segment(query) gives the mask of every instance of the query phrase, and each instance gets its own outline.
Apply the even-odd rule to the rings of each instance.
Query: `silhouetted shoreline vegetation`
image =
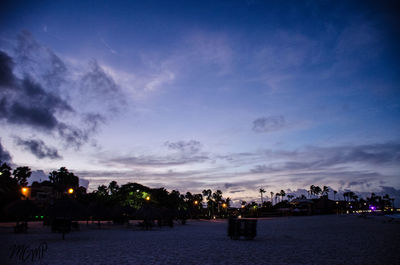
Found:
[[[49,179],[41,182],[34,182],[28,187],[28,179],[32,173],[29,167],[18,167],[14,170],[5,163],[1,163],[0,170],[1,221],[10,221],[25,222],[31,220],[40,220],[49,225],[58,218],[74,220],[98,221],[99,226],[101,220],[111,220],[115,223],[122,224],[128,224],[130,219],[144,220],[144,223],[153,225],[156,219],[159,225],[171,225],[173,220],[180,220],[183,224],[187,218],[225,218],[229,216],[250,217],[282,216],[289,215],[333,214],[379,212],[389,213],[394,212],[394,199],[387,194],[383,196],[378,196],[373,193],[368,198],[361,198],[353,192],[349,191],[343,194],[343,200],[336,200],[337,191],[333,191],[335,200],[328,199],[328,194],[331,190],[326,186],[322,187],[311,185],[307,196],[303,195],[296,197],[282,190],[276,193],[270,192],[270,198],[264,198],[263,194],[267,192],[260,187],[261,203],[241,201],[240,207],[232,207],[232,200],[228,197],[224,198],[221,190],[204,189],[201,193],[194,194],[190,192],[182,193],[176,190],[168,191],[164,188],[152,188],[136,183],[127,183],[120,186],[116,181],[112,181],[107,185],[101,185],[94,191],[88,193],[85,187],[79,186],[79,177],[64,167],[56,171],[49,172]]]

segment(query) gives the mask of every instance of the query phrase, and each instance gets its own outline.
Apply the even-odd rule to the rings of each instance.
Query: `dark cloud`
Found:
[[[0,143],[0,161],[3,162],[10,162],[11,160],[11,156],[9,152],[3,148],[2,143],[1,145],[1,140]]]
[[[14,76],[12,70],[14,66],[14,63],[11,57],[7,54],[1,51],[0,52],[0,89],[12,86],[14,82]]]
[[[253,121],[253,131],[257,132],[262,133],[270,132],[279,130],[285,127],[286,123],[284,117],[280,115],[276,116],[262,117]]]
[[[98,131],[100,126],[106,122],[107,118],[112,118],[116,111],[120,110],[125,104],[125,98],[119,87],[114,81],[95,61],[91,62],[90,67],[83,70],[84,74],[80,76],[71,72],[61,58],[56,55],[52,50],[38,43],[29,31],[22,31],[17,37],[17,42],[12,55],[0,50],[0,119],[10,124],[28,127],[61,139],[67,147],[79,148],[90,140],[91,136]]]
[[[1,103],[0,114],[0,118],[8,123],[30,127],[39,130],[47,132],[56,132],[67,143],[77,147],[87,141],[87,133],[70,125],[59,121],[58,115],[65,113],[75,113],[75,110],[64,100],[55,94],[48,92],[39,84],[33,81],[30,77],[26,77],[22,80],[16,77],[9,68],[11,65],[8,60],[2,60],[0,67],[7,70],[4,72],[13,74],[8,78],[4,80],[13,80],[10,87],[0,90],[0,99]],[[2,51],[2,57],[10,57]]]
[[[2,118],[7,120],[12,123],[19,123],[42,127],[50,129],[54,128],[57,124],[55,114],[58,112],[73,111],[72,107],[65,101],[56,95],[52,93],[45,91],[41,85],[33,81],[31,77],[26,76],[22,79],[17,78],[13,73],[12,63],[10,63],[11,57],[4,52],[0,51],[0,57],[7,58],[4,60],[0,60],[0,68],[5,73],[0,81],[3,87],[0,91],[0,96],[2,100]]]
[[[243,192],[247,191],[243,189],[241,190],[232,190],[228,192],[231,193],[233,193],[231,194]]]
[[[202,145],[199,141],[193,140],[189,140],[191,141],[186,141],[168,142],[170,141],[165,142],[165,145],[171,150],[175,150],[180,151],[186,153],[195,153],[199,152],[202,147]]]
[[[59,154],[56,148],[48,147],[42,140],[36,139],[24,140],[18,137],[15,137],[15,141],[17,145],[21,146],[26,150],[30,152],[38,158],[41,159],[45,158],[54,159],[58,159],[62,158]]]

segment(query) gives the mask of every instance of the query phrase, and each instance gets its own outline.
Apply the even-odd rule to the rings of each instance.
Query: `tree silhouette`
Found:
[[[310,190],[308,192],[311,199],[312,195],[314,195],[315,193],[315,187],[316,186],[312,185],[310,186]]]
[[[315,186],[314,189],[314,194],[318,196],[318,195],[322,193],[322,189],[318,186]]]
[[[259,192],[261,196],[261,205],[263,202],[263,193],[265,193],[265,190],[261,188],[260,187]]]
[[[16,179],[12,178],[11,177],[11,168],[8,164],[4,163],[1,164],[1,160],[0,162],[1,166],[0,167],[0,216],[3,212],[3,207],[9,203],[19,199],[21,195],[20,189]]]
[[[68,188],[72,188],[76,191],[79,185],[79,178],[73,174],[74,173],[68,171],[65,167],[61,167],[58,171],[52,171],[49,175],[49,179],[52,184],[53,184],[55,189],[60,193],[66,192]]]
[[[326,195],[327,196],[330,190],[327,186],[323,186],[322,192],[321,193],[322,195]]]
[[[119,188],[119,187],[116,181],[111,181],[108,186],[107,190],[110,195],[114,195],[118,192]]]
[[[29,167],[25,166],[24,167],[20,167],[16,168],[13,172],[14,178],[20,186],[25,187],[28,185],[28,181],[27,180],[31,175],[31,170]]]
[[[281,200],[282,202],[285,195],[286,197],[286,194],[284,190],[281,190],[279,194],[281,196]]]

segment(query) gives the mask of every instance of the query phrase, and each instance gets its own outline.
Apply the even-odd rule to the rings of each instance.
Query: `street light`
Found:
[[[73,188],[69,188],[68,191],[69,194],[73,194],[74,193],[74,189]]]
[[[225,204],[224,202],[222,205],[223,208],[226,208],[227,206],[226,202]]]
[[[145,198],[148,202],[150,200],[150,196],[148,196]]]
[[[198,201],[197,200],[193,202],[195,203],[193,204],[198,205]]]
[[[25,198],[29,197],[28,196],[28,193],[29,191],[27,187],[22,187],[21,190],[22,193]]]

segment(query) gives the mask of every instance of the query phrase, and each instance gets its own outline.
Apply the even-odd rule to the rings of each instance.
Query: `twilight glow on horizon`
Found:
[[[312,185],[325,185],[340,192],[351,190],[358,193],[383,192],[400,199],[400,32],[399,5],[392,1],[253,1],[7,1],[0,6],[0,160],[15,166],[30,166],[34,172],[33,178],[46,179],[48,172],[64,166],[81,178],[89,181],[89,191],[115,180],[120,184],[135,182],[155,188],[160,187],[197,193],[205,189],[219,190],[235,200],[259,200],[259,189],[276,192],[282,189],[294,194],[302,193]]]

